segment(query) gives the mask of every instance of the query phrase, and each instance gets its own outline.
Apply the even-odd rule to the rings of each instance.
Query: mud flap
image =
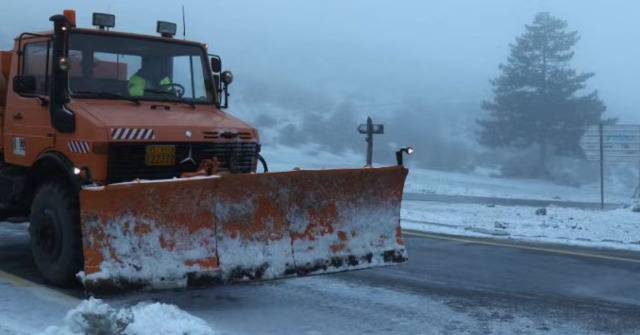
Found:
[[[400,203],[407,170],[402,167],[374,168],[229,175],[158,181],[141,181],[83,189],[80,194],[84,260],[84,270],[80,277],[88,289],[110,287],[122,288],[131,286],[156,288],[181,287],[193,284],[280,278],[290,276],[349,270],[402,262],[407,259],[400,228]]]

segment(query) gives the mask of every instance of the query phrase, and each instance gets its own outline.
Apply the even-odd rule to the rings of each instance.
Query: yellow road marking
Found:
[[[433,239],[445,240],[484,245],[510,248],[545,252],[549,253],[566,255],[609,260],[640,264],[640,259],[612,256],[585,252],[557,249],[546,247],[540,247],[507,243],[503,243],[492,241],[459,237],[453,237],[427,233],[411,230],[403,230],[404,235],[422,237]]]
[[[23,287],[33,286],[36,283],[33,283],[20,277],[14,275],[0,270],[0,277],[14,286]]]
[[[62,291],[58,291],[20,277],[4,271],[0,270],[0,278],[12,285],[18,287],[27,291],[38,298],[60,304],[60,303],[72,306],[76,306],[81,300]]]

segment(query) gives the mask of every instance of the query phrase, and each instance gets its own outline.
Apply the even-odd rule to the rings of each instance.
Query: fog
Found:
[[[578,30],[582,37],[577,46],[573,64],[580,71],[596,72],[588,89],[597,89],[608,108],[605,117],[618,117],[621,123],[640,123],[640,96],[636,82],[640,69],[640,23],[637,19],[640,2],[624,0],[603,1],[591,0],[467,0],[425,1],[333,0],[312,2],[291,0],[255,1],[92,1],[4,0],[2,14],[3,23],[0,33],[0,48],[11,48],[11,39],[22,32],[50,29],[49,16],[67,7],[78,10],[79,26],[90,26],[91,12],[108,12],[117,15],[117,30],[153,34],[157,19],[181,22],[180,6],[185,5],[187,17],[187,38],[209,43],[211,51],[223,57],[224,66],[235,73],[230,110],[265,130],[264,142],[302,146],[308,143],[319,143],[326,151],[362,150],[363,142],[354,127],[368,115],[386,124],[388,132],[377,139],[376,155],[390,158],[393,147],[412,143],[423,154],[416,158],[419,165],[431,168],[464,170],[493,154],[477,146],[474,136],[475,119],[482,116],[481,101],[491,97],[490,79],[498,75],[498,65],[506,60],[510,45],[539,11],[547,11],[568,21],[570,30]]]

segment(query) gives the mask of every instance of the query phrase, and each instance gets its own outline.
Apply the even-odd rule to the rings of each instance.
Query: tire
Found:
[[[83,267],[82,247],[80,226],[78,194],[70,187],[60,182],[46,182],[39,187],[33,200],[30,213],[30,224],[29,229],[31,244],[31,248],[35,264],[46,281],[58,286],[67,287],[77,285],[78,281],[76,275]]]

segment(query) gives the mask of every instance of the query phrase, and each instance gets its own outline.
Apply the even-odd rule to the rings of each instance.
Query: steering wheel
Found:
[[[174,83],[170,83],[168,84],[162,85],[161,87],[168,92],[175,92],[176,95],[180,98],[184,96],[185,92],[186,91],[184,86],[180,84]]]

